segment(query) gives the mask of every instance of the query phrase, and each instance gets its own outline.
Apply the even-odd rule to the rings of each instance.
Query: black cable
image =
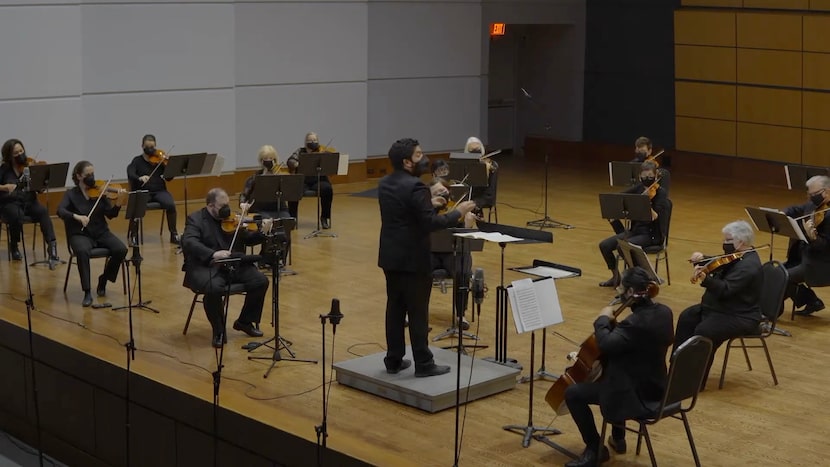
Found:
[[[352,345],[347,348],[347,353],[358,357],[362,357],[366,355],[364,354],[359,354],[352,351],[353,348],[359,346],[371,345],[375,345],[381,349],[381,350],[386,351],[386,348],[381,344],[377,342],[366,342],[364,343],[357,343]]]

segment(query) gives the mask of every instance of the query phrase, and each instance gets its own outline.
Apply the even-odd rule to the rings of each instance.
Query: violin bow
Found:
[[[147,181],[143,182],[141,186],[143,187],[152,177],[158,168],[158,167],[162,165],[161,161],[160,163],[156,165],[149,175],[149,177]],[[175,145],[172,145],[169,150],[164,154],[169,156],[170,152],[175,148]]]
[[[805,219],[815,215],[816,214],[822,212],[830,211],[830,208],[827,208],[807,214],[793,219],[794,220],[796,221]]]
[[[243,220],[251,206],[254,204],[255,200],[252,200],[247,206],[241,213],[240,220],[237,224],[229,249],[232,253],[235,242],[238,237],[238,234]]]
[[[113,176],[112,175],[108,181],[105,184],[100,193],[95,203],[86,216],[90,217],[97,207],[105,195],[110,184],[113,178]],[[81,230],[83,231],[86,226],[82,226]]]

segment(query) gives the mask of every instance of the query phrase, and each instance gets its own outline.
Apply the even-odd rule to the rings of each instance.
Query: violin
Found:
[[[156,149],[152,154],[147,156],[148,161],[153,164],[161,164],[166,166],[169,160],[169,157],[167,157],[167,153],[160,149]]]
[[[659,180],[660,182],[660,177],[658,176],[655,180],[650,186],[646,187],[642,194],[646,194],[648,195],[650,200],[652,200],[656,195],[656,194],[660,187]]]
[[[656,159],[666,151],[664,150],[660,150],[657,154],[645,157],[644,163],[646,161],[653,162],[656,166],[658,169],[660,165],[659,163]]]
[[[744,254],[750,250],[746,250],[729,254],[723,255],[708,259],[703,268],[697,271],[690,281],[694,285],[697,281],[716,270],[733,262],[741,259]]]
[[[566,369],[553,385],[549,389],[545,397],[546,402],[553,408],[558,415],[563,415],[569,413],[565,401],[565,391],[569,386],[580,383],[596,381],[601,375],[600,349],[594,333],[583,342],[574,359],[574,364]],[[659,285],[655,282],[650,282],[644,292],[632,294],[613,314],[614,319],[626,308],[632,305],[635,301],[646,297],[653,298],[659,294]]]
[[[18,163],[15,158],[15,165],[19,168],[21,168],[36,165],[45,165],[48,163],[45,161],[40,161],[36,159],[31,157],[27,157],[26,162],[22,164]]]
[[[237,231],[237,229],[241,227],[250,232],[255,232],[260,229],[261,222],[261,218],[258,219],[253,217],[245,216],[241,214],[232,214],[231,216],[221,221],[221,227],[223,232],[231,234]]]
[[[86,192],[90,198],[99,198],[103,193],[107,199],[113,200],[117,199],[120,194],[128,192],[120,185],[102,180],[96,180],[95,186],[86,188]]]

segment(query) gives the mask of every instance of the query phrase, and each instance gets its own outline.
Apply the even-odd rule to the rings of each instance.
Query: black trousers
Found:
[[[83,234],[77,234],[69,237],[69,243],[73,253],[74,253],[81,281],[82,289],[86,292],[91,291],[90,278],[91,271],[90,264],[90,251],[94,248],[105,248],[109,250],[110,254],[107,260],[102,276],[108,281],[113,282],[117,279],[120,267],[127,254],[127,248],[123,242],[109,231],[97,238],[93,238]]]
[[[151,192],[149,201],[159,203],[162,209],[164,209],[166,213],[168,228],[171,234],[177,233],[177,214],[175,202],[171,194],[167,191]]]
[[[319,186],[320,192],[321,217],[330,219],[333,199],[333,189],[328,177],[321,177]],[[299,202],[288,202],[290,216],[297,218]],[[312,190],[316,192],[318,188],[316,178],[310,183],[304,183],[305,190]]]
[[[453,278],[454,292],[455,309],[457,316],[464,316],[469,300],[469,289],[465,291],[460,288],[465,283],[469,285],[472,272],[472,256],[468,253],[465,255],[455,255],[452,253],[432,253],[432,271],[443,270],[447,271],[448,277]],[[462,270],[463,266],[462,283],[457,280],[456,272]]]
[[[791,298],[797,309],[805,305],[810,304],[818,300],[818,297],[812,289],[804,283],[805,279],[805,268],[803,264],[798,265],[787,269],[788,273],[788,285],[785,298]]]
[[[593,383],[584,383],[572,385],[567,388],[565,392],[565,401],[571,415],[580,432],[583,440],[587,447],[592,450],[596,450],[602,442],[594,418],[592,411],[589,405],[598,405],[599,401],[602,382],[595,382]],[[622,425],[624,420],[612,426],[612,437],[618,440],[624,438],[625,434],[625,430]]]
[[[218,335],[223,329],[224,297],[227,291],[228,282],[231,278],[229,273],[226,269],[218,267],[194,267],[187,272],[185,282],[193,291],[204,294],[203,303],[206,316],[212,326],[214,335]],[[246,292],[246,297],[238,319],[242,323],[259,323],[269,283],[269,279],[254,266],[246,264],[240,266],[233,276],[233,284],[243,284]]]
[[[685,309],[679,316],[676,328],[674,345],[672,353],[687,340],[696,335],[707,337],[713,341],[713,348],[704,379],[704,385],[718,348],[724,342],[731,338],[745,335],[758,330],[760,319],[753,319],[733,314],[721,313],[708,309],[704,309],[702,305],[698,304]]]
[[[386,327],[387,355],[384,360],[386,368],[398,368],[405,354],[406,347],[404,334],[406,317],[409,316],[409,330],[410,338],[416,370],[434,363],[432,352],[428,349],[428,307],[432,283],[432,279],[430,273],[422,273],[391,271],[383,270],[386,277],[386,287],[387,299],[385,323]]]
[[[602,240],[599,244],[599,248],[603,258],[607,265],[608,269],[613,270],[617,270],[617,262],[614,255],[617,250],[618,244],[618,240],[626,240],[630,243],[643,247],[645,247],[659,244],[650,234],[633,234],[626,238],[623,232]]]
[[[28,216],[34,221],[39,223],[41,231],[45,240],[49,242],[55,241],[55,237],[54,228],[50,217],[45,207],[35,200],[25,205],[21,202],[15,201],[7,203],[0,208],[0,215],[8,223],[10,240],[11,244],[16,244],[20,242],[20,237],[22,229],[22,225],[21,220],[23,216]]]

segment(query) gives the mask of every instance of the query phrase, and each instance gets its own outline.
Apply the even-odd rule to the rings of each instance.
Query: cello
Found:
[[[581,345],[573,360],[573,365],[565,369],[563,373],[549,389],[545,397],[546,402],[553,408],[557,415],[564,415],[568,413],[568,409],[565,403],[565,391],[569,386],[580,383],[591,382],[598,380],[602,372],[600,359],[601,353],[595,334],[592,333]],[[613,315],[614,319],[626,308],[630,306],[637,300],[644,298],[655,298],[659,292],[659,285],[655,282],[650,282],[646,290],[631,295],[619,308],[614,311]]]

